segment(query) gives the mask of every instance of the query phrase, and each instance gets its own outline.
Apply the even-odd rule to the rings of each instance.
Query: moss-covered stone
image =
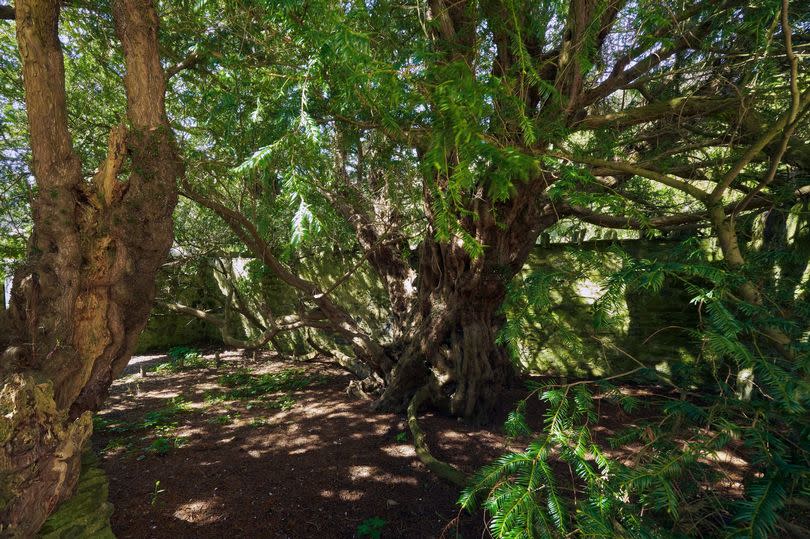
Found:
[[[663,289],[657,294],[626,293],[610,314],[613,322],[609,329],[596,330],[593,323],[594,315],[592,304],[603,294],[606,279],[622,265],[621,257],[616,254],[614,241],[590,241],[578,245],[554,244],[538,247],[531,256],[524,269],[524,274],[538,270],[571,276],[548,291],[552,302],[551,315],[534,324],[523,324],[517,348],[519,360],[527,370],[535,373],[590,377],[614,374],[642,364],[670,372],[673,366],[692,363],[699,353],[699,345],[685,329],[695,327],[698,322],[697,307],[690,304],[690,295],[677,283],[666,280]],[[675,243],[666,241],[627,240],[620,242],[622,250],[634,257],[664,261],[671,258]]]
[[[156,350],[163,351],[178,346],[221,344],[221,337],[217,328],[203,321],[170,311],[158,302],[153,309],[146,327],[139,337],[136,353],[143,353]],[[171,291],[173,301],[180,303],[208,308],[214,307],[216,303],[213,298],[216,293],[216,282],[211,272],[201,270],[181,280],[171,272],[163,271],[158,276],[157,285],[159,289]]]
[[[542,323],[524,326],[517,346],[521,362],[526,369],[535,373],[577,376],[597,376],[617,373],[636,365],[631,356],[649,366],[671,371],[692,362],[699,352],[699,346],[685,329],[696,326],[698,313],[683,286],[667,281],[659,294],[626,294],[611,316],[616,324],[609,330],[594,331],[592,303],[602,294],[605,281],[610,274],[620,269],[623,259],[615,252],[616,240],[602,240],[570,244],[545,244],[536,246],[524,269],[524,275],[538,269],[561,273],[571,277],[553,287],[549,295],[554,303],[553,316]],[[331,293],[335,301],[353,313],[361,313],[357,321],[368,322],[365,330],[384,340],[388,313],[387,296],[371,270],[363,265]],[[141,337],[140,350],[205,342],[221,342],[215,328],[200,321],[158,310],[153,315],[147,330]],[[301,275],[323,284],[324,288],[337,281],[357,258],[313,257],[295,268]],[[270,273],[255,279],[261,282],[261,293],[274,313],[281,315],[295,312],[297,294]],[[338,347],[350,354],[352,349],[332,336],[313,329],[285,333],[274,341],[287,354],[297,354],[308,349],[306,337],[312,338],[324,348]],[[623,251],[637,258],[667,260],[672,258],[677,241],[624,240],[619,242]],[[207,298],[222,293],[213,277],[200,278],[200,287],[178,290],[183,303],[194,305],[216,304]],[[258,263],[252,271],[260,275],[266,273]],[[706,244],[707,253],[714,252],[713,246]],[[230,327],[239,329],[239,322],[235,321]]]
[[[50,516],[40,530],[38,537],[45,539],[76,539],[83,538],[103,539],[114,538],[110,525],[110,517],[113,511],[113,505],[108,501],[109,487],[107,476],[98,464],[95,454],[91,451],[86,451],[82,457],[82,467],[75,495],[61,504]]]

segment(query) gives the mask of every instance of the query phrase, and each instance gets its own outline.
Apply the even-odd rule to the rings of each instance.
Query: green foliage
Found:
[[[190,407],[186,400],[182,397],[168,398],[168,404],[161,408],[146,413],[142,421],[138,426],[138,428],[149,430],[150,429],[163,429],[172,428],[176,424],[172,422],[176,416],[189,411]]]
[[[229,400],[227,395],[223,393],[207,392],[204,397],[204,404],[209,407],[219,405],[224,403]]]
[[[168,356],[173,363],[181,364],[185,361],[195,359],[201,356],[197,349],[182,346],[180,347],[172,347],[167,353]]]
[[[356,537],[368,537],[371,539],[380,539],[382,535],[382,532],[386,524],[385,520],[376,516],[366,519],[357,526],[356,533]]]
[[[196,349],[185,347],[173,347],[168,352],[169,362],[159,364],[154,368],[154,372],[161,374],[174,374],[185,371],[210,367],[210,362],[205,359]]]
[[[205,420],[209,423],[219,425],[228,425],[233,423],[239,416],[238,414],[222,414]]]
[[[155,454],[161,456],[165,455],[169,453],[172,447],[172,443],[168,438],[160,437],[156,439],[148,446],[147,451]]]
[[[219,383],[231,389],[226,393],[228,400],[253,398],[262,395],[285,391],[294,391],[306,388],[317,380],[302,369],[291,368],[274,373],[255,375],[243,370],[223,375],[219,378]]]
[[[267,402],[266,406],[270,408],[275,408],[279,409],[283,411],[287,411],[291,409],[295,406],[296,401],[292,396],[286,395],[277,399]]]
[[[794,312],[792,320],[782,319],[772,308],[743,302],[735,293],[745,278],[763,280],[763,270],[753,265],[737,272],[711,260],[690,240],[681,245],[673,263],[622,256],[622,264],[602,285],[603,294],[593,306],[595,328],[610,327],[614,307],[627,293],[658,294],[668,279],[691,291],[704,323],[690,332],[704,344],[703,362],[672,377],[641,366],[607,380],[533,385],[529,398],[536,396],[545,403],[543,429],[523,452],[507,454],[479,471],[458,502],[469,511],[481,506],[490,514],[490,528],[495,537],[684,537],[770,537],[777,532],[791,496],[804,496],[810,476],[809,418],[810,386],[806,375],[810,361],[805,345],[796,345],[792,360],[783,356],[762,335],[775,326],[801,340],[800,328],[810,327],[810,319],[795,315],[795,298],[782,298],[781,304]],[[550,276],[542,273],[524,283],[525,290],[513,290],[511,313],[523,317],[548,317],[546,285]],[[724,473],[716,456],[722,452],[747,461],[741,498],[718,489]],[[619,429],[610,437],[599,435],[596,427],[619,408],[629,413],[644,409],[634,426]],[[631,396],[613,382],[622,377],[638,378],[642,376],[658,380],[652,396]],[[504,430],[511,436],[528,435],[525,400],[508,417]]]
[[[115,437],[108,442],[105,447],[101,449],[101,453],[105,454],[113,452],[117,449],[131,447],[131,445],[126,438],[122,437]]]

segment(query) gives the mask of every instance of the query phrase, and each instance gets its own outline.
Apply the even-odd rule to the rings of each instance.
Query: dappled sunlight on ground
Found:
[[[111,502],[116,506],[112,525],[118,537],[352,537],[359,523],[374,516],[386,520],[383,537],[437,537],[458,512],[455,502],[460,492],[431,475],[416,457],[401,416],[371,412],[369,401],[353,400],[344,392],[348,379],[344,372],[325,362],[296,363],[268,357],[253,363],[234,353],[221,355],[223,365],[173,373],[147,372],[146,378],[137,374],[143,365],[147,369],[167,360],[162,355],[141,359],[113,385],[108,403],[99,416],[104,422],[93,437],[111,481]],[[427,414],[423,421],[438,451],[469,472],[504,450],[502,436],[487,438],[485,430],[469,428],[455,420]],[[279,373],[289,368],[301,369],[311,382],[306,386],[239,399],[230,396],[220,377],[241,367],[253,374]],[[463,536],[478,537],[484,529],[479,515],[462,518]],[[163,421],[156,429],[141,428],[156,413]],[[165,451],[157,451],[158,438],[167,440]]]
[[[120,537],[211,537],[328,538],[353,537],[358,524],[369,518],[385,519],[384,538],[418,538],[453,537],[457,525],[463,537],[488,537],[483,516],[460,513],[455,503],[460,490],[435,478],[417,458],[403,416],[370,411],[370,402],[347,397],[348,374],[324,361],[297,362],[266,354],[258,363],[233,352],[221,354],[222,364],[217,368],[212,361],[181,372],[148,371],[167,361],[165,355],[140,359],[114,383],[105,409],[98,414],[94,444],[110,477],[114,532]],[[477,427],[427,411],[419,417],[433,455],[470,473],[508,451],[522,451],[531,440],[528,436],[510,440],[502,432],[503,419],[527,390],[517,387],[505,395],[491,427]],[[645,445],[637,442],[618,449],[607,449],[606,439],[623,428],[651,419],[642,406],[631,414],[597,398],[600,418],[593,430],[605,445],[607,455],[631,465]],[[724,473],[723,480],[712,487],[715,492],[738,493],[746,464],[736,455],[722,452],[705,461]],[[535,398],[528,401],[526,415],[532,429],[541,430],[544,404]],[[635,396],[653,395],[656,388],[622,388]],[[558,461],[552,466],[561,477],[574,477],[566,465]],[[138,375],[142,367],[147,369],[146,377]]]

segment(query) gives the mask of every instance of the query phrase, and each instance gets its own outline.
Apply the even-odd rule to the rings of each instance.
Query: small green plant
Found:
[[[274,400],[267,403],[267,408],[275,408],[284,411],[290,410],[294,407],[296,402],[294,398],[289,395],[286,395],[282,397]]]
[[[399,433],[398,433],[395,438],[397,442],[402,443],[407,442],[408,440],[408,433],[404,431],[403,431]]]
[[[188,437],[186,436],[178,436],[173,438],[173,444],[174,448],[180,448],[184,446],[188,441]]]
[[[122,437],[116,437],[109,441],[101,451],[104,454],[109,453],[115,450],[120,448],[127,447],[129,444],[127,439]]]
[[[133,430],[133,425],[129,423],[112,419],[108,419],[102,416],[96,415],[93,418],[93,428],[94,432],[121,433],[127,432]]]
[[[156,439],[151,443],[147,449],[148,452],[153,453],[157,455],[165,455],[169,453],[172,447],[171,442],[167,438],[161,437]]]
[[[152,431],[161,438],[168,438],[172,436],[177,428],[178,424],[174,417],[190,410],[189,404],[181,397],[176,397],[169,400],[169,404],[162,408],[147,413],[142,421],[136,428]],[[163,452],[155,451],[159,454],[166,454]]]
[[[226,425],[231,424],[240,417],[239,414],[224,414],[213,417],[207,420],[208,423],[213,424]]]
[[[228,401],[226,394],[220,393],[211,393],[206,393],[204,397],[204,404],[208,407],[218,405]]]
[[[382,531],[385,526],[386,522],[385,520],[379,517],[375,516],[361,522],[356,529],[356,533],[357,537],[368,537],[371,539],[380,539],[381,537]]]
[[[154,485],[153,491],[151,497],[150,505],[155,506],[157,502],[159,494],[165,492],[165,489],[160,489],[160,482],[161,481],[157,480]]]
[[[265,418],[260,418],[256,417],[258,418],[253,418],[250,423],[250,426],[255,428],[265,426],[269,423],[268,422]]]
[[[175,347],[169,350],[167,354],[169,361],[156,366],[154,372],[162,374],[167,374],[209,367],[209,362],[196,349],[185,347]]]

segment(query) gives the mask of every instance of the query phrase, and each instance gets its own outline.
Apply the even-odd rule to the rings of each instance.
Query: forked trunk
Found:
[[[113,378],[128,362],[149,312],[154,294],[154,276],[172,243],[171,215],[177,199],[175,181],[182,171],[164,109],[164,78],[157,51],[157,16],[150,0],[120,0],[114,3],[115,26],[124,48],[129,127],[115,127],[110,134],[108,156],[90,181],[83,178],[79,159],[73,150],[67,122],[63,61],[57,31],[60,1],[18,0],[16,4],[17,35],[21,53],[35,177],[39,191],[33,205],[34,227],[28,261],[16,274],[11,306],[3,323],[0,406],[0,536],[32,537],[58,503],[72,494],[78,476],[81,452],[92,430],[91,412],[99,406]],[[117,181],[125,159],[129,158],[132,172],[126,182]]]

